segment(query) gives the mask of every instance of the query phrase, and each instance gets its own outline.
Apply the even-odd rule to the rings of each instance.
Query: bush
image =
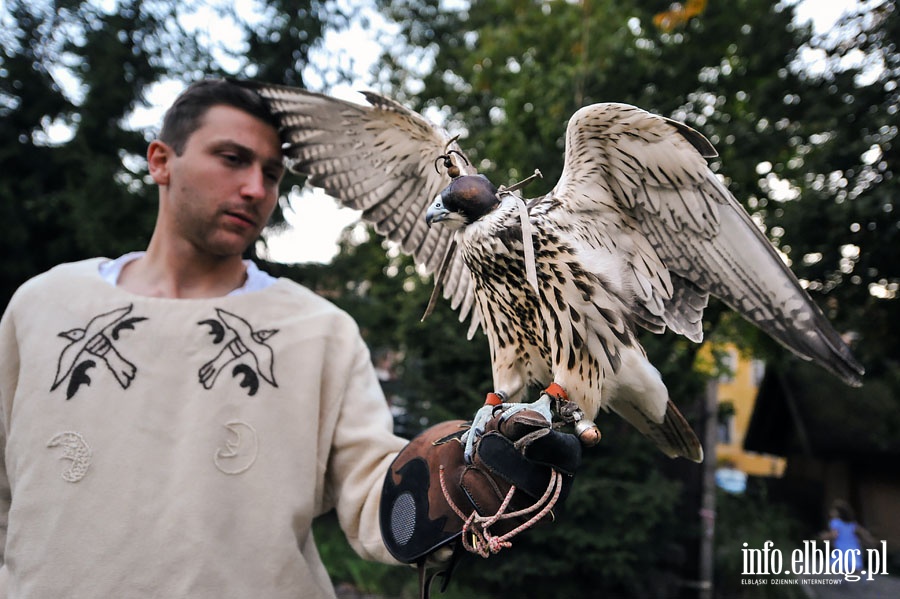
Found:
[[[750,586],[741,584],[743,565],[742,550],[745,542],[749,548],[761,549],[766,541],[772,541],[775,548],[787,556],[800,544],[802,536],[800,524],[790,516],[786,507],[769,501],[764,481],[750,478],[746,492],[738,496],[719,490],[717,498],[717,514],[715,534],[715,588],[717,597],[732,599],[805,599],[802,587],[765,584]],[[768,583],[773,578],[785,579],[782,575],[769,577],[753,577],[758,579],[767,578]]]

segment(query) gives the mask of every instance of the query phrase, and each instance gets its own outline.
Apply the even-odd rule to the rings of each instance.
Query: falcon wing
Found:
[[[817,362],[850,384],[859,386],[863,368],[743,208],[709,168],[703,156],[715,156],[715,151],[702,135],[687,126],[628,105],[611,103],[585,106],[573,115],[567,128],[565,167],[558,183],[545,200],[559,207],[553,218],[566,221],[582,245],[583,255],[606,252],[628,258],[620,283],[634,294],[635,321],[654,330],[667,327],[698,342],[702,337],[700,317],[711,293],[800,357]],[[572,226],[571,222],[585,221],[588,217],[602,227]]]
[[[362,218],[373,225],[377,232],[395,242],[430,275],[438,269],[452,240],[453,231],[443,227],[427,228],[424,217],[431,202],[450,181],[449,175],[435,171],[435,160],[449,151],[466,174],[475,172],[464,161],[461,149],[451,138],[420,115],[391,100],[370,92],[362,92],[370,106],[352,103],[297,88],[239,80],[240,85],[250,87],[262,96],[281,123],[281,134],[289,169],[307,177],[310,184],[321,188],[346,206],[362,211]],[[457,252],[449,264],[443,284],[443,295],[459,313],[462,322],[472,311],[473,293],[470,274]],[[471,332],[478,326],[478,315],[472,312]]]

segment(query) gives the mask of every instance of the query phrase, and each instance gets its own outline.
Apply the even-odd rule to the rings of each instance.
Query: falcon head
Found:
[[[483,216],[491,212],[500,202],[497,188],[482,174],[455,177],[451,182],[435,199],[428,209],[425,218],[426,222],[430,227],[433,223],[442,222],[455,229],[464,227],[476,221]]]

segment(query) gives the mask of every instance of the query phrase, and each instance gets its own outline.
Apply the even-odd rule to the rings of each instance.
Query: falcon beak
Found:
[[[429,227],[433,224],[444,220],[448,218],[451,212],[444,207],[441,196],[437,196],[434,201],[429,207],[426,213],[425,218],[426,223]]]

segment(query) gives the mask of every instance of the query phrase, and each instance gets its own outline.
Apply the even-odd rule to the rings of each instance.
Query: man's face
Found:
[[[200,254],[215,257],[228,257],[242,254],[247,247],[257,239],[270,217],[277,201],[279,184],[283,175],[282,157],[278,135],[273,127],[240,110],[229,106],[212,106],[205,115],[201,127],[191,134],[181,155],[177,156],[171,148],[162,144],[160,149],[167,154],[162,171],[153,172],[154,179],[167,188],[162,197],[161,220],[175,242],[186,241]]]

